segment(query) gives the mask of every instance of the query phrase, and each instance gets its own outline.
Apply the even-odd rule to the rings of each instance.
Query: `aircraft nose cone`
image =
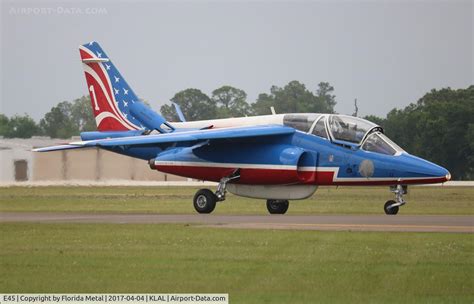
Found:
[[[404,166],[407,173],[413,177],[417,177],[429,179],[433,182],[440,183],[448,181],[451,179],[451,175],[448,170],[440,166],[421,158],[408,154],[406,154],[404,158]]]

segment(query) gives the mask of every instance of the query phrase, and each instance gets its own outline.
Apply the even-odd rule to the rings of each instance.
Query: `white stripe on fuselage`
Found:
[[[155,165],[160,166],[178,166],[201,167],[205,167],[228,168],[232,168],[255,169],[259,169],[280,170],[295,170],[297,165],[277,165],[255,164],[251,164],[229,163],[202,162],[171,161],[159,161],[155,160]]]

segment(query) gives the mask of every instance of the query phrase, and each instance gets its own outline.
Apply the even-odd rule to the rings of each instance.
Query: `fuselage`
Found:
[[[226,128],[261,125],[283,125],[295,127],[296,133],[283,137],[240,141],[229,141],[216,145],[204,145],[197,147],[184,146],[180,149],[173,146],[172,153],[167,153],[166,148],[148,147],[136,147],[116,152],[148,160],[153,159],[151,167],[160,171],[200,180],[217,181],[238,169],[241,173],[238,183],[253,185],[383,185],[441,183],[450,179],[449,171],[437,165],[409,154],[385,137],[381,128],[365,120],[342,115],[320,114],[280,114],[260,116],[172,123],[177,131],[204,128]]]
[[[93,41],[79,46],[79,50],[98,131],[81,133],[81,141],[49,147],[39,148],[33,151],[46,152],[97,147],[147,161],[152,169],[195,179],[219,182],[216,192],[201,188],[193,198],[193,206],[200,214],[213,212],[217,201],[223,201],[227,190],[237,195],[267,199],[267,210],[272,214],[284,214],[288,208],[288,200],[303,199],[312,195],[319,185],[391,185],[397,201],[387,201],[384,206],[385,214],[396,214],[399,207],[406,204],[402,197],[408,184],[439,183],[449,180],[451,176],[447,170],[430,162],[409,154],[384,135],[382,128],[366,120],[350,116],[331,114],[305,113],[271,115],[172,123],[145,105],[135,93],[98,43]],[[184,121],[184,115],[176,105],[177,114]]]

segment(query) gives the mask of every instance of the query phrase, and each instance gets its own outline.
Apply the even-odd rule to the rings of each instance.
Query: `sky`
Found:
[[[354,99],[358,98],[359,116],[371,114],[385,116],[393,107],[402,108],[418,99],[433,88],[465,88],[474,83],[473,1],[203,1],[17,1],[1,0],[1,6],[1,83],[0,112],[8,116],[27,113],[37,121],[56,104],[66,100],[71,101],[88,93],[79,57],[78,45],[91,41],[98,41],[137,95],[147,100],[155,110],[170,100],[176,92],[188,88],[197,88],[210,95],[213,90],[223,85],[230,85],[247,91],[249,102],[254,102],[260,93],[268,93],[272,85],[281,87],[294,79],[303,82],[309,90],[315,91],[319,82],[329,82],[335,89],[337,113],[350,114],[354,111]]]

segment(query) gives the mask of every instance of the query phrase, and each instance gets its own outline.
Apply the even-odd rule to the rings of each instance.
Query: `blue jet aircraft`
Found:
[[[353,186],[388,185],[395,194],[395,200],[388,200],[384,206],[385,213],[391,215],[397,214],[400,206],[406,203],[403,197],[409,184],[441,183],[450,180],[450,173],[444,168],[425,160],[409,154],[388,138],[381,127],[364,119],[336,114],[281,114],[187,122],[177,106],[181,122],[169,122],[145,105],[137,96],[96,41],[80,46],[80,53],[98,131],[81,133],[81,141],[58,146],[35,149],[39,152],[95,147],[147,161],[152,169],[194,179],[218,182],[217,190],[201,189],[195,194],[193,202],[197,213],[211,213],[219,201],[225,200],[227,190],[237,195],[267,200],[267,209],[272,214],[284,214],[288,209],[290,200],[300,200],[310,197],[320,185]]]

